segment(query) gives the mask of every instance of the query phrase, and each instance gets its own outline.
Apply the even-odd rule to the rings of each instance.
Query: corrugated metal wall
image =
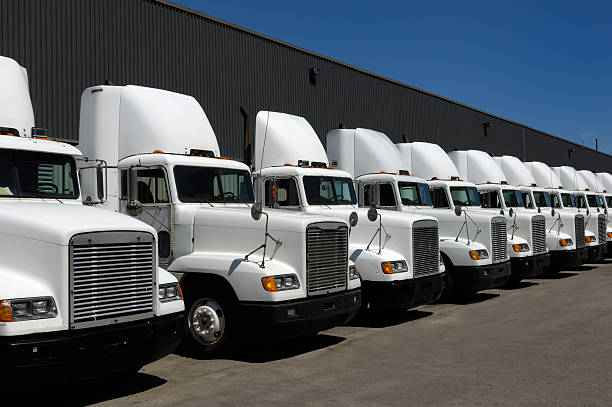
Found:
[[[244,106],[254,117],[259,110],[274,110],[306,116],[321,136],[341,122],[346,128],[365,127],[385,132],[397,142],[404,133],[413,141],[429,141],[441,144],[446,150],[476,148],[495,154],[511,154],[527,160],[541,160],[553,165],[569,165],[601,171],[612,171],[612,157],[550,136],[522,126],[352,68],[154,0],[3,0],[0,4],[0,54],[14,58],[29,70],[31,91],[38,125],[48,128],[52,137],[77,139],[79,100],[83,88],[101,83],[107,79],[118,85],[129,84],[157,87],[193,95],[202,104],[219,138],[222,153],[237,159],[243,159],[243,125],[240,107]],[[315,85],[310,82],[308,70],[316,66],[320,72]],[[492,122],[485,138],[482,124]],[[567,150],[574,149],[569,161]]]

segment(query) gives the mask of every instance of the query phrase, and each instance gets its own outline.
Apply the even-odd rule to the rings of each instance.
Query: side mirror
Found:
[[[554,217],[556,213],[555,209],[553,207],[551,211],[551,216]]]
[[[367,216],[370,221],[373,222],[378,218],[378,213],[376,208],[373,207],[368,210]]]
[[[357,225],[358,221],[358,215],[357,213],[353,211],[349,216],[349,223],[351,227],[355,227]]]
[[[261,202],[256,202],[256,203],[252,205],[250,210],[251,214],[251,217],[256,221],[258,221],[261,217],[263,212],[262,210],[262,206]]]
[[[514,214],[514,212],[513,208],[510,208],[509,211],[509,215],[511,218]]]
[[[461,216],[462,212],[462,207],[460,205],[456,205],[454,209],[455,215],[457,216]]]

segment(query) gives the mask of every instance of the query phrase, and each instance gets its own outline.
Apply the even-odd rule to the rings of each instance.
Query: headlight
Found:
[[[385,262],[381,263],[381,266],[383,273],[388,274],[393,274],[397,273],[406,272],[408,271],[408,267],[406,262],[402,260],[398,261]]]
[[[559,244],[564,247],[569,246],[571,246],[573,243],[572,239],[568,239],[570,238],[566,239],[561,239],[559,240]]]
[[[483,249],[479,249],[481,250],[473,250],[469,252],[469,255],[472,260],[480,260],[487,259],[489,258],[487,250]]]
[[[529,245],[526,243],[523,243],[519,244],[513,244],[512,247],[515,252],[524,252],[529,251]]]
[[[594,239],[594,237],[589,236],[585,236],[585,242],[587,243],[591,243]]]
[[[57,316],[57,310],[55,302],[52,297],[42,297],[38,298],[10,299],[4,300],[0,300],[0,322],[10,322],[26,320],[52,318]]]
[[[174,283],[160,284],[159,289],[159,298],[160,302],[167,302],[172,301],[179,300],[183,298],[182,290],[178,282]]]
[[[284,275],[269,276],[261,278],[262,284],[265,290],[273,292],[286,290],[297,289],[300,287],[299,280],[295,274],[286,274]]]
[[[354,265],[349,265],[349,280],[354,280],[359,279],[359,273],[356,266]]]

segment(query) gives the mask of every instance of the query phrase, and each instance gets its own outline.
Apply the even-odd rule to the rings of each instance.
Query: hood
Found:
[[[196,213],[194,219],[195,224],[201,226],[223,227],[240,229],[244,230],[251,229],[264,229],[266,220],[265,214],[257,221],[251,217],[250,207],[230,208],[224,208],[218,207],[212,208],[202,207]],[[309,213],[298,212],[294,211],[263,208],[263,212],[269,214],[269,218],[268,223],[270,231],[279,231],[301,233],[305,233],[307,226],[313,223],[322,222],[339,222],[348,227],[348,218],[332,218]],[[216,216],[211,216],[212,212]]]
[[[69,204],[41,202],[21,202],[0,202],[0,221],[2,225],[2,233],[46,242],[61,245],[68,245],[72,236],[79,233],[102,231],[144,231],[155,234],[154,229],[147,225],[131,217],[103,209]]]

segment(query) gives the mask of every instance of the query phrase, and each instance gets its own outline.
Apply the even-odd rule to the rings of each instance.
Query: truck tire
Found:
[[[445,267],[446,271],[444,279],[444,288],[441,294],[436,303],[443,303],[448,302],[454,299],[455,294],[455,290],[453,278],[453,267],[452,263],[448,257],[444,254],[442,254]]]
[[[180,349],[190,356],[203,357],[207,358],[214,357],[231,352],[239,337],[240,317],[237,304],[232,295],[222,287],[208,284],[192,290],[185,297],[186,308],[185,317],[186,332]]]

